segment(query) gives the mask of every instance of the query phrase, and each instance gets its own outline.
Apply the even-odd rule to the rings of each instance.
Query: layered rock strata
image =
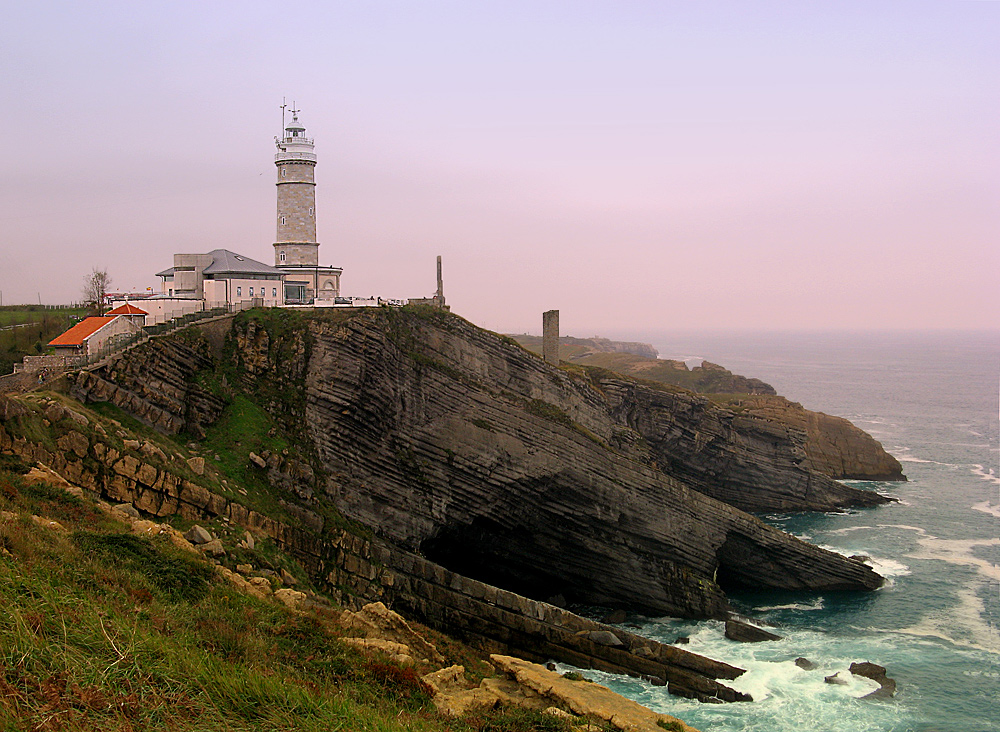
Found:
[[[906,481],[901,464],[891,455],[887,453],[879,442],[844,418],[804,409],[801,405],[779,396],[746,396],[738,399],[734,404],[744,415],[801,429],[805,437],[803,444],[810,468],[831,478],[888,481]]]
[[[661,470],[707,495],[748,512],[795,511],[829,511],[850,506],[872,506],[884,504],[889,500],[878,494],[842,484],[811,468],[805,448],[805,433],[781,421],[756,418],[716,407],[706,398],[681,389],[665,387],[656,388],[622,380],[602,379],[601,384],[614,418],[637,431],[649,445]]]
[[[878,481],[905,481],[901,466],[875,439],[845,419],[807,410],[799,404],[777,395],[774,388],[758,379],[741,376],[709,361],[690,369],[684,362],[657,358],[652,346],[646,345],[646,351],[636,346],[641,344],[614,344],[617,348],[600,347],[602,339],[581,339],[562,337],[561,344],[563,358],[571,362],[609,370],[640,381],[677,386],[702,394],[712,395],[713,402],[739,413],[742,417],[802,431],[802,436],[794,439],[804,447],[808,467],[830,478]],[[532,352],[540,353],[540,338],[520,334],[514,338]]]
[[[460,573],[542,601],[560,595],[570,603],[593,604],[688,617],[724,617],[729,609],[719,582],[733,586],[820,591],[875,588],[882,580],[865,566],[797,540],[694,489],[659,468],[659,455],[624,416],[654,406],[659,392],[615,380],[590,381],[549,366],[499,337],[446,314],[381,310],[333,324],[313,321],[306,381],[305,420],[325,468],[331,472],[326,491],[345,515],[372,527],[385,538]],[[743,484],[750,490],[787,483],[789,474],[804,476],[799,489],[808,499],[820,493],[820,478],[783,455],[772,440],[770,453],[760,451],[729,467],[733,477],[755,456],[771,462]],[[239,358],[255,363],[261,356],[243,352]],[[252,342],[240,336],[241,319],[236,320],[236,341]],[[721,458],[712,469],[727,468]]]
[[[151,340],[127,353],[112,359],[109,364],[91,371],[81,371],[69,375],[72,384],[71,393],[81,402],[110,402],[147,424],[164,433],[172,435],[185,430],[195,436],[204,435],[204,427],[217,420],[226,404],[223,400],[194,383],[195,374],[213,369],[214,361],[204,341],[185,342],[178,338],[160,338]]]

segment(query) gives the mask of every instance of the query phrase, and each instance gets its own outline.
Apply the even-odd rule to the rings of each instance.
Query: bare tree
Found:
[[[83,292],[84,302],[95,314],[99,315],[103,314],[106,303],[107,294],[111,284],[111,277],[106,270],[94,268],[90,274],[85,277]]]

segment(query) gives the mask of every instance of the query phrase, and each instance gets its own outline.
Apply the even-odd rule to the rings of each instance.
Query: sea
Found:
[[[985,732],[1000,729],[1000,479],[998,425],[1000,410],[1000,332],[724,333],[666,332],[629,334],[629,339],[653,343],[662,357],[683,360],[693,367],[705,359],[773,385],[780,394],[812,410],[845,417],[872,435],[902,463],[908,482],[849,482],[898,499],[882,507],[822,514],[766,514],[759,518],[801,538],[844,555],[867,555],[887,583],[872,593],[789,594],[730,594],[737,611],[783,637],[780,641],[744,645],[724,639],[722,622],[630,617],[627,629],[667,643],[688,636],[688,650],[747,669],[731,686],[754,696],[753,703],[706,704],[674,697],[646,682],[589,670],[583,674],[655,710],[673,715],[704,732]],[[886,700],[862,699],[879,686],[847,671],[856,660],[880,664],[897,683],[896,697]],[[817,666],[808,671],[795,664],[797,658],[806,658]],[[835,675],[846,684],[828,684],[824,678]]]

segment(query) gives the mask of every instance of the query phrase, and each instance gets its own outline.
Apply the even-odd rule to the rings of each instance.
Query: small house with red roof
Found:
[[[114,337],[132,335],[140,331],[146,314],[137,308],[133,308],[143,315],[131,312],[117,314],[113,311],[105,316],[88,317],[48,343],[55,349],[56,355],[69,356],[88,356],[96,354]]]
[[[115,308],[106,314],[108,316],[118,316],[127,318],[135,325],[140,328],[146,324],[146,319],[149,313],[127,302]]]

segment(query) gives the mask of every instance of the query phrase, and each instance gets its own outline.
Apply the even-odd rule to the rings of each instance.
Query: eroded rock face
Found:
[[[211,369],[214,363],[206,344],[186,343],[177,338],[157,338],[133,349],[124,357],[94,371],[77,372],[73,377],[71,394],[81,402],[111,402],[162,433],[173,434],[186,430],[196,436],[204,435],[204,427],[217,420],[225,405],[224,401],[193,383],[194,375],[203,370]]]
[[[741,415],[715,406],[707,398],[679,389],[647,387],[623,380],[603,379],[602,384],[614,416],[637,431],[649,444],[659,466],[666,472],[709,496],[746,511],[755,512],[782,511],[828,511],[850,506],[873,506],[886,503],[887,499],[875,493],[844,485],[812,469],[805,448],[805,432],[782,422]]]
[[[802,430],[805,434],[804,448],[808,459],[808,467],[831,478],[888,481],[906,481],[901,464],[891,455],[886,452],[878,441],[843,418],[806,410],[799,404],[778,396],[749,396],[741,400],[741,406],[748,415],[782,423]]]
[[[343,322],[312,321],[303,417],[324,465],[332,473],[325,490],[345,514],[372,527],[383,536],[460,573],[539,599],[562,595],[568,601],[690,617],[723,617],[729,609],[717,578],[736,585],[811,590],[872,589],[882,580],[865,566],[801,542],[695,490],[658,468],[659,454],[645,446],[642,433],[626,417],[629,398],[637,411],[644,401],[624,393],[637,387],[603,381],[597,385],[549,366],[501,338],[444,313],[383,310],[364,313]],[[782,480],[794,468],[809,477],[809,472],[776,452],[769,456]]]
[[[647,344],[614,344],[617,348],[600,348],[601,339],[581,339],[564,337],[560,339],[563,358],[568,361],[595,366],[642,381],[682,387],[696,393],[714,395],[713,401],[748,418],[774,423],[802,431],[808,467],[830,478],[888,481],[905,480],[900,464],[872,437],[845,419],[807,410],[799,404],[777,395],[773,387],[757,379],[734,374],[721,366],[707,361],[690,370],[684,362],[657,358],[655,350]],[[519,335],[513,337],[525,347],[541,354],[541,337]]]

